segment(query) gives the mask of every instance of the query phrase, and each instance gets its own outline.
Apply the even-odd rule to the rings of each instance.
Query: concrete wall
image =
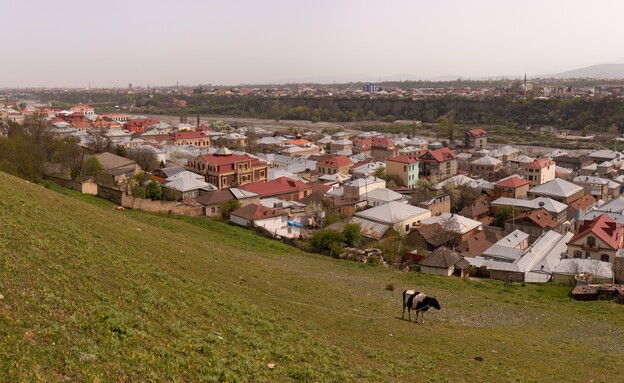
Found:
[[[122,205],[122,198],[125,193],[121,190],[102,186],[103,185],[98,185],[97,196],[110,200],[118,205]]]
[[[490,274],[490,278],[499,280],[503,281],[518,282],[523,282],[524,280],[524,273],[513,272],[497,270],[489,269]]]
[[[98,189],[98,185],[91,181],[80,182],[72,180],[57,177],[46,175],[44,175],[44,179],[52,181],[63,187],[78,191],[85,194],[97,195]]]
[[[557,284],[568,284],[575,285],[576,283],[575,279],[573,275],[563,274],[559,274],[553,273],[551,281]],[[594,277],[592,284],[603,284],[601,283],[609,284],[613,283],[613,279],[606,278]]]
[[[127,208],[138,209],[151,212],[162,213],[190,216],[199,216],[203,215],[203,206],[191,206],[178,203],[174,201],[167,201],[138,198],[123,194],[121,202],[119,204]]]

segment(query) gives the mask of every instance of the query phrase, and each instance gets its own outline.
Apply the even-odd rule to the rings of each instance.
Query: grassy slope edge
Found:
[[[0,381],[189,381],[474,381],[619,381],[623,376],[624,307],[611,302],[569,302],[567,287],[510,285],[488,280],[478,282],[387,270],[303,253],[278,242],[260,238],[249,231],[209,220],[155,215],[137,211],[114,212],[108,202],[67,191],[62,194],[0,173],[0,295]],[[416,324],[401,320],[400,290],[410,287],[437,294],[444,308],[427,314],[427,324]],[[389,282],[397,287],[393,292],[384,288]],[[267,369],[267,363],[276,363],[275,370]]]

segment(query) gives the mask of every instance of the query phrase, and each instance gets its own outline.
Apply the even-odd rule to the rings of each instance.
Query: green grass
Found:
[[[255,236],[252,232],[215,221],[151,214],[139,211],[113,211],[112,203],[49,185],[44,187],[0,173],[0,294],[5,296],[0,302],[0,381],[17,382],[57,381],[118,382],[272,382],[401,381],[444,382],[475,381],[512,382],[577,381],[621,381],[623,377],[624,306],[609,302],[577,302],[568,300],[569,286],[506,285],[492,280],[472,281],[407,273],[304,253],[280,243]],[[444,309],[427,313],[425,325],[401,321],[400,293],[405,288],[417,288],[438,297]],[[276,363],[275,369],[269,370],[267,363]]]

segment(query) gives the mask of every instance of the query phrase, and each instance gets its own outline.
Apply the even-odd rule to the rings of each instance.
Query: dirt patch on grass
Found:
[[[459,325],[471,327],[494,328],[516,327],[532,325],[543,318],[543,314],[536,312],[530,312],[505,308],[487,309],[489,308],[480,308],[474,311],[451,308],[446,308],[437,312],[427,314],[433,320]]]

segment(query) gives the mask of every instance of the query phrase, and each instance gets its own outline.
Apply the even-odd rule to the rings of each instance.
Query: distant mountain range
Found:
[[[267,82],[271,84],[296,83],[315,83],[328,84],[335,83],[380,82],[403,81],[424,81],[439,82],[454,81],[461,78],[477,80],[489,78],[490,79],[499,79],[504,78],[511,79],[515,78],[520,79],[522,75],[474,76],[475,77],[456,75],[443,75],[431,77],[422,76],[406,73],[390,75],[380,77],[362,74],[358,74],[321,76],[312,76],[289,79],[288,81],[281,81]],[[615,63],[594,65],[553,74],[543,74],[529,76],[532,78],[555,78],[559,79],[568,78],[620,79],[624,79],[624,57]]]
[[[558,73],[551,75],[540,76],[538,77],[557,78],[624,78],[624,64],[620,63],[621,64],[600,64]]]

